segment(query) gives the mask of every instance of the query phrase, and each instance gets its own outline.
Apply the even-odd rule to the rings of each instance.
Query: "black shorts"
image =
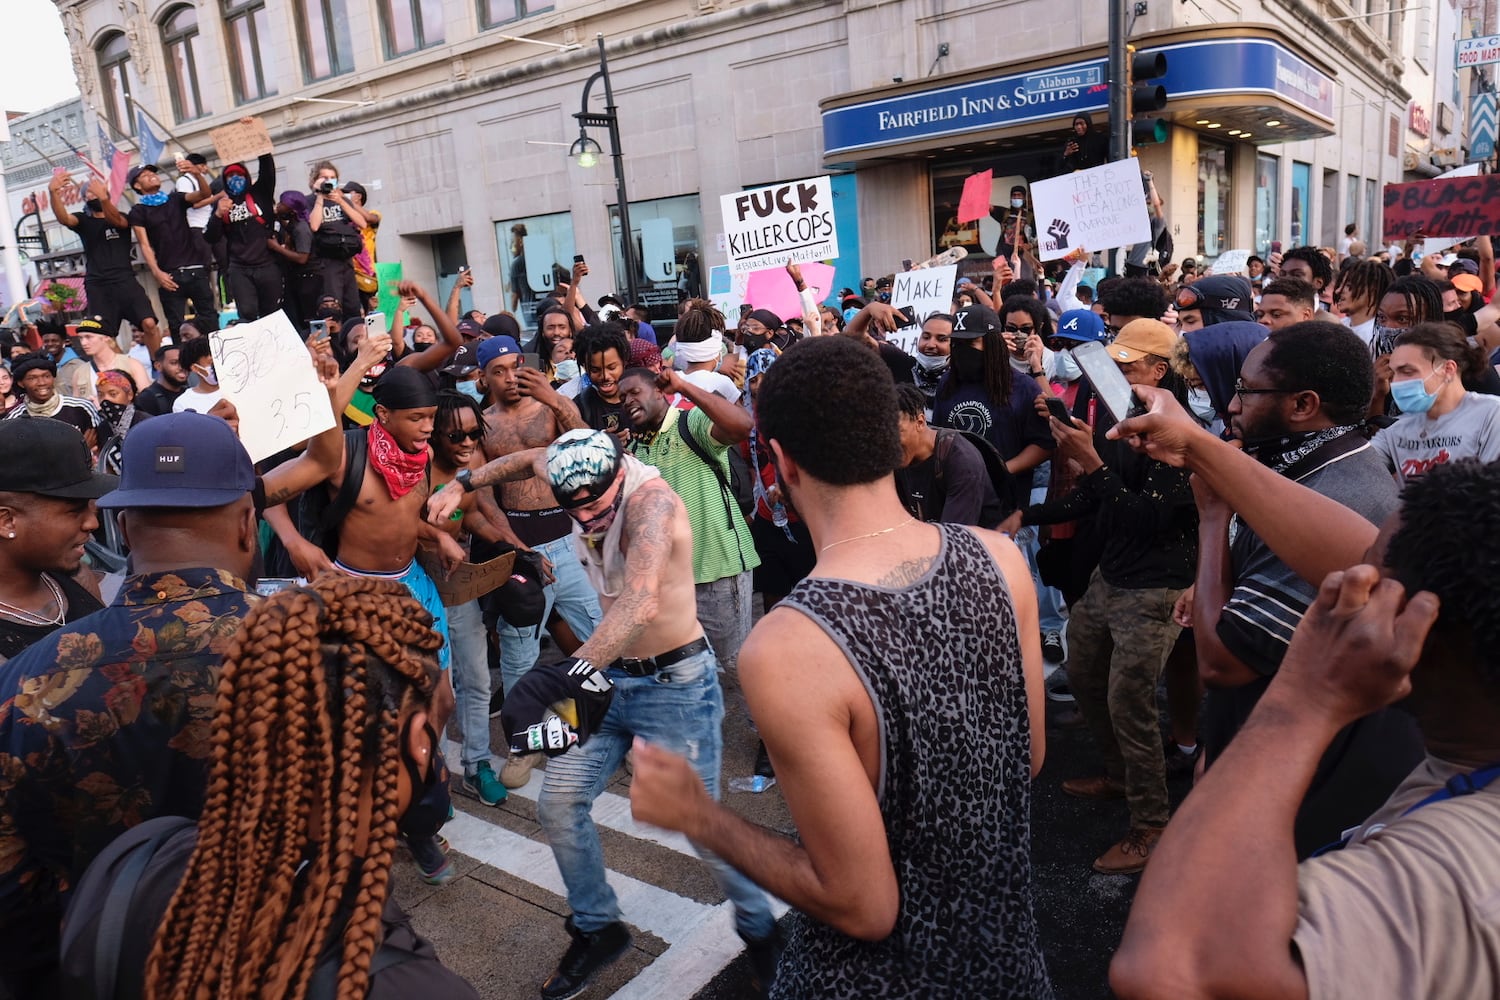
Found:
[[[84,289],[89,313],[101,317],[105,330],[112,335],[117,333],[121,320],[126,320],[139,329],[148,320],[156,319],[151,303],[143,287],[135,279],[121,280],[102,280],[85,278]]]
[[[751,534],[762,563],[754,571],[754,589],[777,596],[785,596],[804,578],[811,572],[816,562],[816,555],[810,534],[805,524],[798,520],[787,525],[793,539],[787,538],[787,531],[756,515],[750,522]]]

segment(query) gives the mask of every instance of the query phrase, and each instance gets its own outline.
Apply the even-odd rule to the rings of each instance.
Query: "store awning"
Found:
[[[1086,112],[1102,122],[1108,110],[1108,71],[1106,55],[1097,48],[1066,53],[1051,59],[1010,64],[935,82],[901,84],[830,98],[821,102],[826,165],[831,167],[875,159],[896,158],[1066,130],[1075,115]],[[1322,65],[1274,27],[1237,25],[1227,28],[1200,28],[1146,36],[1136,43],[1142,52],[1162,52],[1167,58],[1167,75],[1157,81],[1167,89],[1169,104],[1159,115],[1183,126],[1260,143],[1275,143],[1331,135],[1334,131],[1334,69]]]

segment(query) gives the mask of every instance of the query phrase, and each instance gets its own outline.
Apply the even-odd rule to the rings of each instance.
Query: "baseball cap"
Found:
[[[612,436],[600,430],[574,429],[562,434],[546,450],[547,479],[559,506],[570,510],[591,503],[608,491],[616,476],[622,460],[619,447]],[[586,491],[582,499],[573,496],[581,490]]]
[[[541,751],[550,756],[560,755],[575,745],[584,745],[603,721],[614,695],[613,686],[604,673],[583,660],[538,665],[527,672],[505,696],[501,719],[510,749],[519,754]]]
[[[1112,343],[1108,345],[1108,352],[1111,358],[1117,361],[1130,363],[1151,355],[1163,358],[1171,358],[1178,335],[1168,326],[1158,320],[1142,318],[1131,321],[1120,330]]]
[[[79,320],[75,327],[77,334],[82,335],[88,334],[105,335],[102,318],[98,316],[90,316]]]
[[[1082,342],[1092,341],[1107,342],[1107,335],[1102,318],[1091,310],[1085,309],[1066,310],[1059,318],[1054,336],[1058,338]]]
[[[447,365],[440,369],[441,374],[460,376],[468,375],[479,367],[476,350],[472,344],[465,344],[457,349]]]
[[[136,181],[144,171],[158,172],[158,168],[153,164],[143,164],[132,168],[128,172],[126,176],[127,186],[133,188]]]
[[[0,422],[0,491],[31,494],[69,499],[97,499],[117,487],[116,476],[94,473],[88,445],[74,427],[61,421],[46,419],[20,419]]]
[[[1450,277],[1460,274],[1465,274],[1477,277],[1479,276],[1479,268],[1477,263],[1470,259],[1461,257],[1456,259],[1450,267]]]
[[[229,504],[252,492],[257,478],[250,457],[229,425],[218,417],[192,412],[165,414],[143,422],[132,428],[122,447],[122,473],[118,488],[99,499],[99,506],[108,509],[157,507],[168,508],[215,507]]]
[[[989,307],[978,303],[954,312],[954,321],[951,338],[966,340],[978,339],[991,332],[999,332],[1001,325],[998,315]]]
[[[1454,264],[1459,259],[1455,253],[1440,254],[1435,258],[1437,263],[1444,267],[1448,267]]]
[[[1459,273],[1450,279],[1455,289],[1476,293],[1482,292],[1483,284],[1478,276],[1466,273]]]
[[[477,364],[481,367],[487,367],[489,363],[498,358],[522,353],[518,344],[511,336],[493,336],[479,342],[475,354]]]
[[[483,331],[493,336],[507,336],[517,341],[521,338],[521,330],[518,322],[515,317],[504,313],[497,313],[488,316],[482,326]]]
[[[456,325],[461,335],[466,338],[473,339],[483,336],[485,332],[481,326],[470,319],[460,319]]]

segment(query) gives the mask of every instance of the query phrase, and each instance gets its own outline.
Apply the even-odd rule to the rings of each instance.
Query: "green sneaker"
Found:
[[[495,775],[489,762],[481,761],[473,771],[465,770],[463,785],[464,790],[477,798],[484,804],[490,806],[497,806],[506,800],[508,793],[506,788]]]

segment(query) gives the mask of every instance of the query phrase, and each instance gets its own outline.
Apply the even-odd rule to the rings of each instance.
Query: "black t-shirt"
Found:
[[[153,206],[138,203],[129,212],[128,221],[132,227],[139,226],[145,228],[159,268],[167,273],[182,267],[197,265],[205,266],[210,262],[203,257],[207,246],[200,239],[196,239],[187,221],[188,204],[182,192],[172,191],[164,204]]]
[[[84,245],[86,274],[89,280],[115,281],[120,280],[134,280],[131,258],[131,233],[129,226],[117,227],[100,218],[85,213],[75,215],[75,225],[68,227],[77,232]]]
[[[0,616],[0,663],[15,657],[33,644],[45,638],[62,626],[43,626],[27,625]],[[100,601],[70,576],[49,573],[44,575],[58,585],[66,601],[65,625],[71,623],[103,608]]]
[[[897,384],[914,382],[912,367],[914,363],[912,357],[893,344],[882,342],[878,345],[880,357],[890,371],[893,379]]]
[[[623,414],[623,402],[611,403],[603,400],[593,386],[589,386],[579,393],[575,401],[585,422],[592,428],[613,434],[630,427]]]
[[[962,524],[993,528],[1003,519],[1004,511],[985,463],[975,446],[956,432],[948,429],[938,429],[939,440],[933,454],[921,462],[896,470],[898,493],[909,513],[923,521]],[[939,470],[939,462],[946,452],[946,459]]]
[[[137,396],[134,404],[137,411],[154,416],[172,413],[174,401],[186,391],[186,385],[180,390],[169,390],[162,386],[160,382],[153,382],[149,387],[141,391]]]

